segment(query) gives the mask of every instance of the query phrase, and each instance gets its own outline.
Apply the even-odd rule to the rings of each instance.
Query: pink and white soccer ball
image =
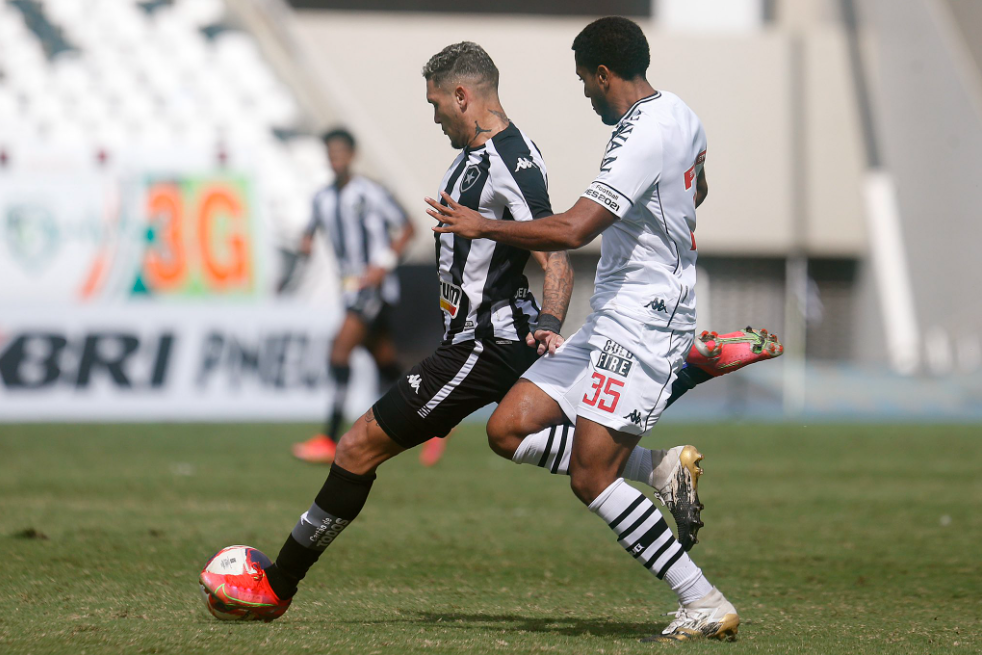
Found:
[[[258,549],[244,545],[233,545],[222,549],[209,559],[203,570],[209,572],[218,574],[235,575],[253,571],[256,563],[263,569],[271,565],[269,558]],[[219,620],[237,621],[250,620],[272,620],[267,616],[262,616],[249,609],[243,608],[230,607],[210,593],[203,585],[199,585],[204,603],[209,612]]]

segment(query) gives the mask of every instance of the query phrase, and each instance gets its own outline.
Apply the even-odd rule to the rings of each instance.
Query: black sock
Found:
[[[677,378],[673,384],[670,397],[666,406],[666,408],[687,392],[699,384],[712,379],[712,375],[695,366],[686,365],[677,373]]]
[[[351,366],[333,365],[333,363],[330,367],[331,376],[335,383],[335,390],[332,411],[325,426],[325,434],[332,439],[336,441],[340,438],[339,430],[343,420],[344,410],[351,373]]]
[[[327,479],[309,510],[303,514],[281,549],[275,563],[265,570],[271,586],[281,600],[291,597],[296,593],[298,584],[324,551],[359,513],[365,504],[376,474],[360,475],[349,472],[333,463]]]

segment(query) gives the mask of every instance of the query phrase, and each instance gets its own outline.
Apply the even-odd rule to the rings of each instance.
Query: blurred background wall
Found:
[[[700,328],[728,331],[750,325],[775,331],[788,347],[786,357],[709,386],[689,406],[693,417],[761,412],[774,416],[918,416],[960,419],[982,416],[982,311],[970,296],[982,280],[982,262],[974,254],[982,163],[982,12],[973,0],[675,0],[596,2],[498,1],[492,9],[470,3],[319,0],[2,0],[0,12],[0,419],[102,418],[305,419],[318,417],[327,398],[323,354],[340,317],[330,250],[322,243],[308,261],[294,255],[315,189],[331,180],[318,134],[328,126],[346,124],[360,139],[359,169],[390,187],[420,228],[401,276],[404,288],[397,338],[408,359],[424,356],[440,339],[429,218],[421,211],[455,153],[432,119],[420,70],[430,56],[452,41],[472,40],[484,45],[501,70],[501,98],[510,117],[535,140],[547,159],[554,210],[568,209],[593,177],[609,132],[592,111],[573,70],[570,42],[593,16],[627,14],[642,24],[652,48],[651,84],[678,94],[702,117],[709,139],[707,173],[712,193],[698,214]],[[587,314],[598,243],[574,255],[578,283],[567,327],[577,327]],[[370,403],[374,373],[364,359],[351,411]]]

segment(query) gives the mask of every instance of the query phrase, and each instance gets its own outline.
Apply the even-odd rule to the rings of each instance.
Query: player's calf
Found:
[[[697,533],[704,525],[701,519],[701,511],[705,508],[698,498],[698,481],[703,471],[698,465],[703,456],[694,446],[686,445],[664,450],[652,450],[639,446],[634,447],[621,473],[625,479],[646,484],[653,488],[658,499],[671,513],[676,523],[680,542],[687,552],[698,542]],[[512,448],[511,459],[517,463],[534,465],[555,474],[569,474],[576,427],[567,424],[555,425],[520,439],[512,432],[494,432],[489,423],[489,436],[495,449],[495,435]],[[501,456],[509,457],[508,450],[498,452]]]
[[[349,431],[344,434],[338,443],[335,462],[344,469],[362,475],[374,472],[380,464],[406,449],[393,441],[378,425],[374,417],[373,409],[369,409],[363,416],[358,419]]]
[[[579,416],[577,442],[571,453],[569,467],[570,484],[573,492],[584,504],[590,505],[619,478],[627,460],[640,437],[622,433]]]

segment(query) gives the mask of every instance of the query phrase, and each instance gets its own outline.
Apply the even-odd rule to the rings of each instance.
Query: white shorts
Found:
[[[594,313],[589,316],[584,326],[560,347],[555,354],[542,357],[522,376],[535,384],[557,401],[568,418],[575,423],[578,415],[617,431],[638,435],[645,433],[657,422],[669,399],[672,385],[688,354],[694,339],[694,330],[673,330],[648,325],[630,318],[606,313]]]

